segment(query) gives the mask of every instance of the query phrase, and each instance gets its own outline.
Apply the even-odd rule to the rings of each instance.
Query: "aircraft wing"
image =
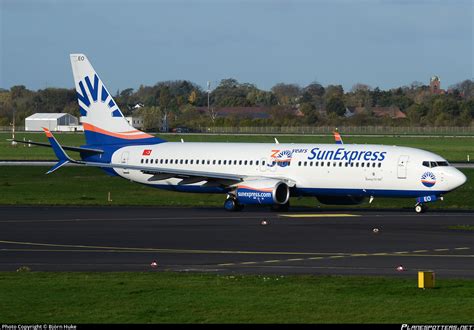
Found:
[[[343,141],[339,132],[338,131],[334,131],[333,133],[336,145],[337,144],[343,144]]]

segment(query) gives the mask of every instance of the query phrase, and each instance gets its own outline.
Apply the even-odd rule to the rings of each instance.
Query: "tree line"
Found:
[[[135,90],[130,88],[115,92],[114,98],[125,115],[141,116],[144,120],[146,129],[155,130],[162,129],[165,123],[167,127],[251,126],[298,126],[339,125],[362,126],[372,125],[399,126],[461,126],[472,125],[474,114],[474,80],[466,80],[451,86],[447,92],[434,93],[429,85],[415,82],[407,86],[387,90],[383,90],[360,83],[354,85],[349,91],[345,91],[341,85],[330,85],[324,86],[316,82],[303,86],[295,84],[278,83],[268,91],[259,89],[255,84],[241,83],[231,78],[222,80],[216,88],[209,92],[192,82],[183,80],[159,82],[153,86],[141,86]],[[47,88],[34,91],[20,85],[5,89],[0,89],[0,126],[7,126],[13,121],[13,115],[20,126],[26,117],[35,113],[65,112],[80,117],[75,89],[55,88]],[[219,116],[219,109],[230,107],[258,107],[265,110],[268,115],[264,118],[255,118],[235,112],[227,116]],[[407,116],[403,119],[377,118],[371,110],[375,107],[397,107]],[[345,115],[349,107],[357,107],[364,110],[347,119]]]

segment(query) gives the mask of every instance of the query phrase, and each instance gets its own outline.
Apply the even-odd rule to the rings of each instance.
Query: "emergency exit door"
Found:
[[[400,179],[406,179],[407,175],[407,167],[409,156],[403,155],[399,157],[397,168],[397,177]]]

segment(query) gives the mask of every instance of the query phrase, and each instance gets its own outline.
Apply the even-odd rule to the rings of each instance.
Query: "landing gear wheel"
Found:
[[[224,203],[224,208],[228,211],[234,212],[236,211],[240,211],[243,209],[243,205],[239,204],[235,198],[228,198]]]
[[[415,212],[420,214],[421,213],[427,212],[426,211],[426,207],[422,204],[418,204],[416,205],[415,206]]]
[[[272,211],[281,212],[287,212],[289,209],[290,205],[289,201],[284,204],[272,204],[270,208]]]

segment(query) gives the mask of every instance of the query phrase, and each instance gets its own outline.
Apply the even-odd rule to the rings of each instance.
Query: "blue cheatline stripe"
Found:
[[[296,188],[294,192],[298,195],[311,196],[345,196],[349,195],[354,196],[361,196],[388,197],[420,197],[430,195],[440,195],[448,192],[447,191],[423,190],[401,190],[379,189],[358,189],[348,189],[318,188]]]
[[[301,195],[308,196],[351,196],[398,197],[402,198],[421,197],[431,195],[440,195],[445,193],[448,191],[428,191],[406,190],[366,190],[366,193],[361,189],[331,189],[309,188],[303,188],[301,189],[296,189],[292,191],[292,197]],[[226,193],[229,191],[220,187],[207,187],[183,185],[182,186],[176,185],[148,184],[156,188],[162,189],[182,192],[205,193]]]

